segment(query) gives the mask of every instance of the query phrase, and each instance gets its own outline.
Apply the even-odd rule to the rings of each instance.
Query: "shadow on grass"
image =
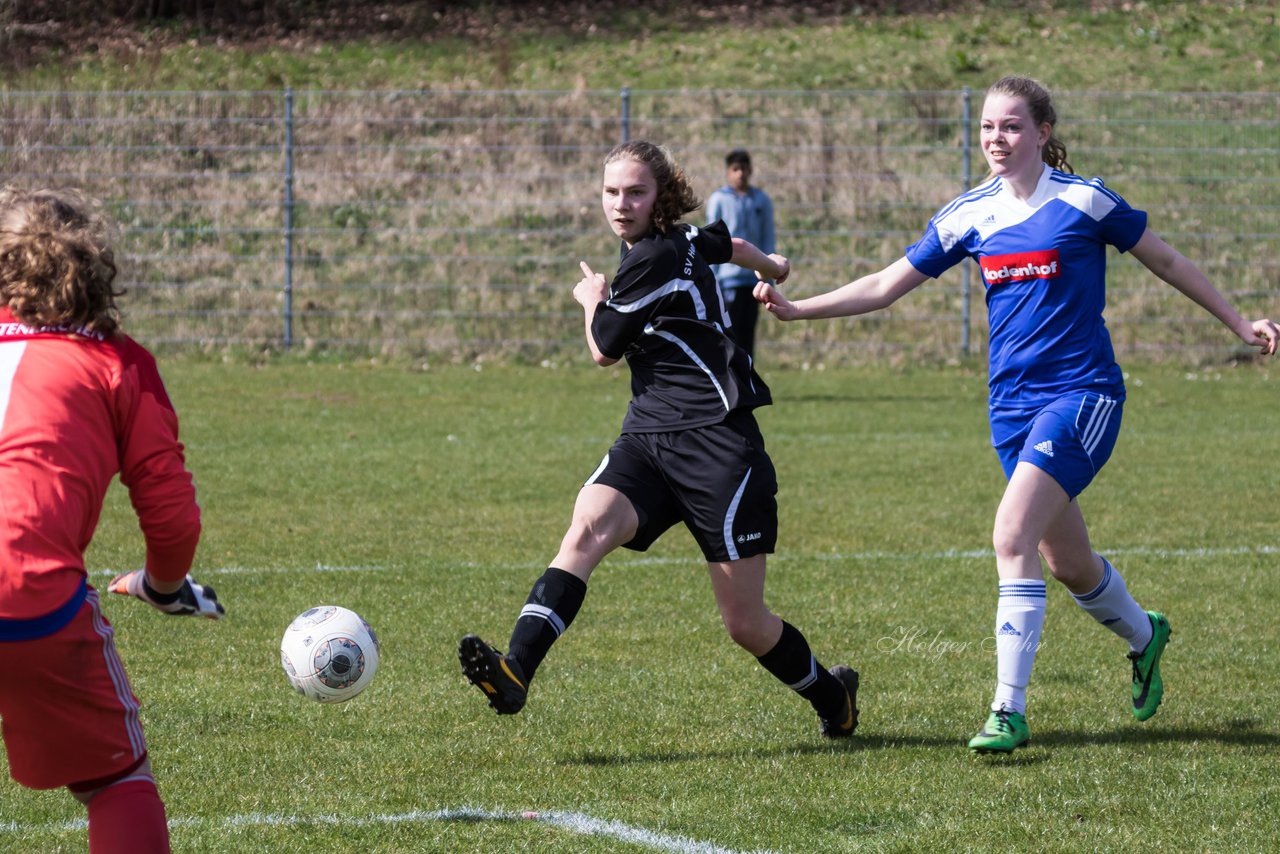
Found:
[[[963,747],[964,741],[959,738],[947,738],[912,736],[877,736],[861,737],[855,736],[849,740],[813,742],[748,749],[733,749],[698,751],[661,751],[624,754],[609,754],[591,751],[559,758],[556,764],[567,765],[608,766],[692,762],[741,758],[766,758],[801,755],[825,755],[889,749],[901,747]]]
[[[1174,743],[1210,742],[1222,745],[1249,747],[1280,747],[1280,733],[1256,730],[1257,722],[1250,719],[1229,721],[1224,729],[1186,728],[1124,728],[1108,732],[1036,731],[1027,749],[1010,755],[992,755],[982,758],[991,763],[1006,766],[1026,766],[1044,763],[1052,757],[1049,753],[1034,751],[1035,747],[1121,745],[1150,745]],[[600,767],[751,758],[771,758],[781,756],[832,754],[924,747],[942,747],[965,751],[967,737],[902,736],[872,735],[867,737],[854,737],[846,741],[814,742],[745,750],[733,749],[698,751],[662,751],[621,754],[611,754],[591,751],[560,757],[556,764]]]
[[[1225,726],[1212,728],[1158,727],[1127,727],[1107,732],[1056,731],[1033,731],[1033,744],[1053,746],[1124,744],[1148,745],[1170,743],[1188,743],[1201,741],[1230,746],[1259,747],[1280,747],[1280,733],[1257,730],[1258,722],[1252,719],[1235,719],[1227,722]]]

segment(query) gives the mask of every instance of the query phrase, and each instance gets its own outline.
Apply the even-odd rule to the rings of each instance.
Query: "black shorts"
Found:
[[[682,520],[700,546],[708,562],[724,562],[774,552],[777,536],[776,473],[752,413],[736,413],[718,425],[673,432],[621,434],[587,483],[607,485],[625,494],[640,518],[636,535],[624,547],[643,552],[667,530]]]

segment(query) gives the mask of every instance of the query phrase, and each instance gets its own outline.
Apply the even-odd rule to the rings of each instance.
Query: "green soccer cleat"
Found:
[[[996,753],[1007,754],[1019,747],[1026,745],[1030,740],[1029,729],[1024,715],[1006,708],[1002,708],[991,712],[981,731],[970,740],[968,746],[971,751],[978,754],[987,754]]]
[[[1158,611],[1147,611],[1153,630],[1152,638],[1142,652],[1129,652],[1128,657],[1132,663],[1132,711],[1136,719],[1143,722],[1155,715],[1163,698],[1163,685],[1159,669],[1159,662],[1171,636],[1171,629],[1167,618]]]

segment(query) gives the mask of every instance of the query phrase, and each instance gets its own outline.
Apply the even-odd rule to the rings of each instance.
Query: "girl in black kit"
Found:
[[[703,551],[722,620],[733,641],[755,656],[769,672],[813,704],[824,738],[851,736],[857,724],[858,672],[842,664],[825,671],[817,662],[801,632],[772,613],[764,602],[766,555],[774,550],[777,532],[776,477],[752,410],[772,402],[768,388],[752,368],[751,358],[726,335],[727,317],[710,264],[731,262],[781,282],[789,273],[789,261],[731,236],[721,222],[699,228],[676,220],[700,205],[686,177],[663,148],[644,140],[617,145],[604,160],[602,207],[613,232],[622,240],[621,262],[611,287],[585,263],[573,295],[584,310],[586,339],[595,363],[605,367],[625,358],[631,371],[633,396],[618,439],[578,494],[571,524],[549,569],[538,579],[516,623],[505,656],[474,635],[464,636],[458,649],[464,675],[483,691],[498,714],[517,714],[525,704],[529,683],[552,644],[572,622],[585,596],[588,578],[602,559],[619,546],[644,552],[665,530],[683,521]]]

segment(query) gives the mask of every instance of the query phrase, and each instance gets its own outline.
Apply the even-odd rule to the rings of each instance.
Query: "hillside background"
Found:
[[[299,0],[0,0],[6,88],[326,88],[428,87],[449,86],[570,88],[671,87],[947,89],[983,85],[1009,71],[1033,73],[1061,90],[1270,91],[1280,79],[1280,32],[1276,2],[929,2],[925,0],[779,3],[754,0],[689,4],[662,0],[640,4],[614,0],[551,2],[368,2]]]
[[[742,144],[757,153],[757,181],[775,196],[783,251],[798,262],[794,293],[830,288],[897,257],[939,205],[984,175],[973,122],[985,85],[1006,72],[1030,73],[1053,86],[1072,163],[1081,174],[1103,176],[1134,205],[1150,211],[1155,228],[1205,269],[1245,313],[1273,313],[1280,283],[1280,158],[1276,79],[1280,40],[1275,3],[673,3],[370,3],[245,0],[107,0],[105,4],[0,1],[5,70],[0,96],[0,172],[9,180],[76,185],[104,200],[122,226],[130,330],[152,345],[348,348],[377,353],[437,353],[464,360],[499,351],[537,360],[580,349],[580,318],[567,292],[581,258],[604,270],[617,256],[600,226],[595,187],[600,155],[624,135],[652,137],[673,147],[704,196],[721,181],[723,151]],[[884,314],[820,325],[762,324],[769,352],[801,360],[876,357],[943,359],[980,355],[985,333],[980,289],[960,266]],[[1113,263],[1108,316],[1120,352],[1217,361],[1247,355],[1205,314],[1122,255]]]

